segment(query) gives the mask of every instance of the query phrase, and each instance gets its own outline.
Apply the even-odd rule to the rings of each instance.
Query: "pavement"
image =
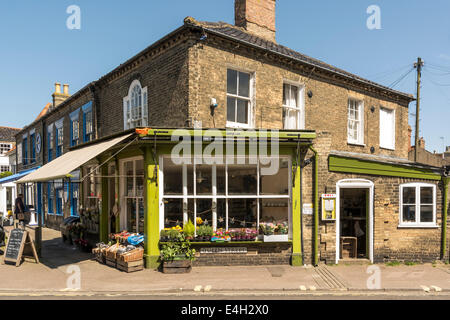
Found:
[[[43,239],[42,256],[39,264],[27,259],[18,267],[11,265],[0,264],[0,297],[17,296],[94,296],[119,297],[124,295],[166,297],[200,296],[233,297],[257,295],[268,297],[302,295],[334,296],[394,295],[398,297],[407,294],[450,297],[450,266],[443,263],[429,264],[388,266],[384,264],[368,265],[358,265],[348,264],[295,267],[284,265],[259,266],[205,267],[194,267],[189,274],[166,274],[153,270],[145,270],[133,273],[126,273],[97,262],[90,253],[83,253],[75,247],[62,242],[59,232],[49,229],[43,229]]]

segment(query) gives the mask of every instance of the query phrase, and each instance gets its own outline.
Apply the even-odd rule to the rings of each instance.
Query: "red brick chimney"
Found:
[[[276,0],[235,0],[235,25],[246,29],[247,31],[272,42],[276,42],[275,37],[276,32],[275,23],[275,16]]]

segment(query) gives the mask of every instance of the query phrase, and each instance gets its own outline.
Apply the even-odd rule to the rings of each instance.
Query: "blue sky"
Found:
[[[32,122],[51,97],[56,81],[70,84],[70,94],[75,92],[91,81],[97,79],[163,36],[182,25],[184,17],[191,16],[199,20],[234,22],[234,0],[144,0],[140,1],[72,0],[21,0],[17,1],[1,1],[0,6],[0,88],[2,117],[0,125],[20,127]],[[348,0],[344,1],[326,0],[311,1],[297,0],[277,0],[277,41],[281,44],[361,76],[389,86],[411,69],[419,55],[425,60],[425,67],[423,75],[421,121],[421,135],[425,138],[428,150],[441,152],[444,144],[450,146],[450,85],[450,60],[450,0],[435,0],[431,3],[417,0]],[[69,5],[78,5],[81,10],[81,30],[69,30],[66,26],[67,15],[66,10]],[[381,30],[370,30],[365,26],[368,15],[365,10],[371,5],[378,5],[381,9]],[[411,71],[394,89],[415,94],[415,72]],[[410,113],[415,113],[415,103],[410,103]],[[414,117],[410,116],[410,124],[414,127]]]

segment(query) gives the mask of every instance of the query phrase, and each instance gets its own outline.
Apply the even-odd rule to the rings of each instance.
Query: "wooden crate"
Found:
[[[117,261],[115,259],[111,259],[107,257],[106,256],[106,261],[105,259],[106,265],[116,268],[117,266]]]
[[[172,274],[189,273],[192,269],[192,264],[190,260],[176,260],[174,261],[167,261],[163,262],[163,267],[162,269],[163,273]]]
[[[125,262],[126,261],[117,261],[117,269],[128,273],[138,271],[140,271],[144,269],[144,261],[142,258],[141,260]]]

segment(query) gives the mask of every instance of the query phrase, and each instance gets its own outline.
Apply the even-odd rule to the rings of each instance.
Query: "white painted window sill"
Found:
[[[366,144],[354,142],[348,142],[348,146],[349,145],[355,146],[366,147]]]
[[[381,149],[392,151],[395,151],[395,148],[386,147],[380,146],[380,150]]]
[[[398,225],[398,228],[405,229],[417,228],[418,229],[434,229],[439,228],[439,226],[435,224],[423,225],[425,224],[401,224],[403,225]]]

